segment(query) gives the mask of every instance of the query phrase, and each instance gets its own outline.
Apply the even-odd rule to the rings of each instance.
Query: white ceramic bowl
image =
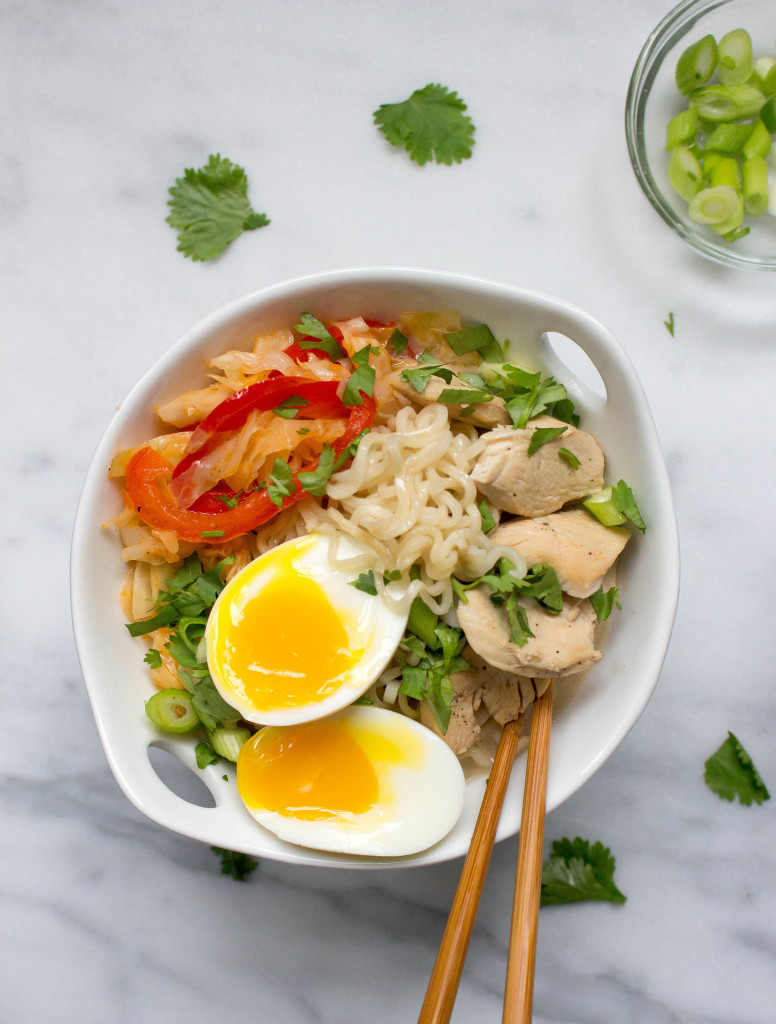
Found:
[[[507,338],[564,383],[581,412],[583,426],[598,438],[607,456],[607,481],[625,478],[633,488],[648,526],[646,535],[634,537],[620,561],[619,585],[624,608],[607,623],[603,660],[581,681],[573,678],[557,683],[547,797],[549,811],[571,795],[604,763],[638,719],[656,686],[673,624],[678,594],[678,540],[668,478],[648,405],[631,363],[614,337],[592,317],[565,302],[530,292],[455,274],[415,269],[380,268],[332,272],[282,283],[241,298],[208,317],[168,348],[129,394],[102,437],[87,475],[75,520],[71,569],[73,623],[81,666],[105,752],[120,787],[144,814],[170,829],[213,845],[292,863],[351,868],[402,867],[438,862],[465,855],[484,788],[484,778],[468,783],[464,812],[455,829],[435,847],[411,857],[377,859],[331,854],[285,844],[256,824],[238,798],[232,771],[221,764],[197,771],[191,738],[161,736],[144,714],[144,701],[153,692],[139,643],[126,632],[118,598],[124,572],[116,533],[100,526],[122,508],[119,489],[105,474],[113,454],[158,433],[152,407],[166,397],[202,384],[206,359],[232,347],[251,347],[254,336],[265,327],[292,324],[303,310],[326,320],[359,314],[385,320],[409,309],[457,309],[468,322],[486,322],[500,340]],[[173,793],[152,767],[147,751],[154,745],[171,752],[205,781],[216,806],[200,807]],[[501,840],[519,829],[525,751],[515,765],[498,832]]]

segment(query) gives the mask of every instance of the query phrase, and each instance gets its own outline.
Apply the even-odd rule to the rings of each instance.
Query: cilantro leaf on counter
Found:
[[[406,149],[412,160],[421,165],[434,159],[439,164],[450,165],[471,157],[474,140],[474,124],[464,112],[467,108],[465,102],[454,92],[441,85],[431,83],[423,88],[415,91],[403,102],[381,105],[373,114],[374,121],[390,144]]]
[[[572,903],[588,900],[597,900],[624,903],[627,899],[614,883],[615,858],[610,855],[610,851],[599,842],[591,845],[589,841],[577,837],[573,841],[566,838],[553,842],[550,856],[542,865],[541,906]]]
[[[664,325],[672,337],[676,336],[675,335],[675,329],[674,316],[673,312],[670,312],[666,321],[664,321]]]
[[[168,206],[171,210],[165,221],[178,231],[178,250],[195,261],[207,261],[215,258],[232,242],[244,232],[265,226],[270,223],[265,214],[254,211],[247,197],[248,180],[243,168],[216,154],[210,156],[207,164],[200,169],[188,168],[169,190]]]
[[[770,798],[768,790],[753,763],[751,758],[735,735],[729,731],[728,737],[717,750],[705,763],[704,780],[711,790],[722,798],[732,802],[736,795],[740,802],[748,806],[754,802],[759,805]]]
[[[217,847],[211,846],[212,852],[221,857],[221,873],[228,875],[239,881],[246,881],[248,877],[258,866],[258,861],[250,855]]]

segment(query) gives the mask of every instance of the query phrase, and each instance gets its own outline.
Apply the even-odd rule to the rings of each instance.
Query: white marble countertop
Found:
[[[101,749],[75,655],[69,618],[68,557],[74,508],[92,451],[113,410],[156,355],[207,312],[255,288],[311,271],[399,263],[460,271],[553,294],[586,308],[618,336],[638,369],[651,403],[672,477],[682,542],[682,590],[676,627],[658,690],[639,723],[592,781],[547,818],[547,841],[577,834],[611,846],[626,906],[589,903],[541,910],[534,1020],[547,1024],[771,1024],[776,1004],[776,800],[754,808],[723,802],[703,784],[703,763],[732,729],[776,793],[774,631],[767,612],[772,594],[776,348],[776,275],[723,269],[690,252],[653,213],[629,169],[622,114],[630,72],[646,36],[668,8],[662,0],[530,3],[415,2],[138,0],[9,0],[3,8],[2,273],[6,557],[4,605],[0,1020],[21,1024],[149,1024],[206,1020],[380,1024],[416,1020],[461,863],[414,870],[341,872],[263,863],[244,885],[222,876],[211,850],[145,820],[119,791]],[[176,252],[174,232],[165,223],[167,189],[186,166],[200,166],[215,151],[247,167],[254,207],[270,215],[271,226],[240,238],[216,263],[196,265]],[[459,167],[418,166],[386,144],[371,123],[371,111],[435,80],[460,91],[478,128],[474,157]],[[496,847],[453,1020],[499,1021],[516,844],[510,840]],[[674,312],[675,338],[662,324]]]

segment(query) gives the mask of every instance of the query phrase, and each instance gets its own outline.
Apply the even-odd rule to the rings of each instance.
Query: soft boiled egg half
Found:
[[[327,718],[287,727],[264,727],[242,746],[237,762],[237,785],[241,798],[254,818],[284,841],[317,849],[371,856],[400,856],[418,852],[440,841],[455,825],[463,808],[465,781],[460,763],[449,747],[426,727],[391,710],[356,705]]]
[[[249,722],[266,725],[293,725],[333,714],[360,697],[387,666],[404,633],[408,614],[394,612],[382,598],[364,593],[351,584],[359,571],[345,572],[329,560],[330,537],[320,534],[312,534],[285,543],[254,560],[231,579],[216,600],[208,620],[205,637],[209,670],[219,693]],[[348,538],[338,538],[337,559],[357,562],[366,550]]]

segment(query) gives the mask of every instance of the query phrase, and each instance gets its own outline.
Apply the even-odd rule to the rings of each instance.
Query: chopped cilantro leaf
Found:
[[[439,164],[451,165],[471,156],[474,139],[474,124],[464,112],[467,108],[462,99],[442,85],[432,83],[414,92],[405,102],[381,105],[374,113],[374,121],[389,143],[405,149],[413,161],[421,165],[433,159]]]
[[[595,612],[598,621],[605,621],[610,616],[611,612],[615,606],[621,611],[622,606],[619,600],[617,587],[613,587],[606,591],[601,587],[593,594],[589,598]]]
[[[303,436],[311,432],[309,428],[302,428],[296,431],[298,436]]]
[[[591,845],[589,841],[577,837],[573,841],[566,838],[553,842],[550,857],[542,866],[541,893],[541,905],[555,905],[591,900],[606,901],[623,904],[627,899],[614,883],[615,860],[608,849],[599,842]]]
[[[670,312],[666,321],[664,321],[664,325],[672,337],[676,336],[675,335],[675,327],[674,316],[673,312]]]
[[[198,169],[188,168],[169,190],[168,205],[171,211],[165,220],[178,232],[177,250],[196,261],[207,261],[215,258],[243,232],[265,226],[269,223],[267,216],[254,212],[247,197],[248,182],[244,169],[215,153],[210,156],[207,165]]]
[[[405,665],[402,670],[402,683],[400,687],[400,692],[417,700],[421,700],[425,697],[427,681],[427,669],[419,665],[415,666]]]
[[[475,327],[445,334],[445,341],[458,356],[477,350],[487,360],[491,362],[503,362],[503,353],[490,328],[483,323]]]
[[[195,756],[198,769],[203,769],[209,765],[219,762],[219,757],[215,752],[210,745],[204,742],[198,742],[195,747]]]
[[[298,344],[301,349],[314,349],[324,351],[334,362],[345,357],[345,353],[340,345],[321,322],[310,313],[304,312],[300,316],[300,321],[295,326],[295,330],[303,335]]]
[[[152,647],[146,653],[144,657],[144,662],[148,664],[151,669],[157,669],[162,667],[162,661],[160,651]]]
[[[349,443],[337,457],[334,466],[333,472],[337,472],[350,458],[354,456],[363,437],[370,432],[370,428],[365,428],[355,439]]]
[[[236,507],[238,503],[238,496],[231,496],[224,494],[212,495],[215,499],[222,502],[227,508],[232,509]]]
[[[397,328],[389,340],[390,345],[397,356],[402,355],[406,349],[408,344],[408,338]]]
[[[506,599],[505,608],[510,628],[509,640],[520,647],[525,645],[529,639],[535,636],[530,628],[526,610],[519,602],[517,592],[511,592]]]
[[[253,856],[239,852],[232,851],[213,846],[210,849],[221,858],[221,873],[228,875],[239,881],[245,881],[248,877],[258,866],[258,861]]]
[[[617,509],[635,526],[642,532],[646,531],[646,527],[636,504],[632,490],[624,480],[620,480],[617,484],[612,487],[612,499]]]
[[[316,496],[321,496],[325,495],[328,482],[334,470],[335,459],[333,450],[330,445],[324,443],[317,466],[314,470],[298,473],[298,480],[303,489],[309,494]]]
[[[300,409],[310,402],[306,399],[297,395],[291,395],[272,410],[274,414],[286,419],[292,419],[296,417]]]
[[[561,447],[558,451],[558,455],[568,463],[572,470],[576,470],[580,467],[581,463],[579,459],[575,454],[565,447]]]
[[[453,376],[453,372],[435,360],[421,359],[425,352],[417,359],[419,364],[417,368],[408,368],[402,371],[401,379],[409,383],[419,394],[424,392],[431,376],[438,376],[447,384],[451,383]]]
[[[372,396],[376,373],[375,369],[369,366],[368,362],[370,354],[380,352],[377,347],[365,346],[351,356],[351,360],[357,367],[349,379],[343,393],[342,399],[343,405],[363,405],[362,391],[368,397]]]
[[[374,574],[372,569],[361,573],[357,579],[353,581],[349,581],[351,586],[360,591],[376,597],[377,593],[376,585],[374,579]]]
[[[446,388],[441,391],[437,399],[438,402],[444,404],[475,404],[489,402],[493,401],[493,395],[483,390]]]
[[[550,410],[550,414],[555,418],[563,421],[575,426],[579,426],[580,421],[580,417],[575,411],[574,403],[568,397],[555,402]]]
[[[272,502],[278,507],[282,506],[283,498],[294,494],[296,490],[292,472],[287,462],[276,458],[267,483],[267,492]]]
[[[480,513],[482,525],[482,531],[487,534],[497,525],[496,520],[490,507],[487,502],[484,500],[478,504],[478,509]]]
[[[534,454],[543,446],[556,438],[565,432],[568,428],[564,426],[562,427],[537,427],[531,436],[528,448],[528,455],[530,456]]]
[[[707,785],[722,798],[731,802],[736,795],[741,803],[748,806],[754,802],[759,805],[770,798],[768,790],[753,763],[751,758],[733,732],[728,732],[728,737],[711,757],[706,761],[704,779]]]

